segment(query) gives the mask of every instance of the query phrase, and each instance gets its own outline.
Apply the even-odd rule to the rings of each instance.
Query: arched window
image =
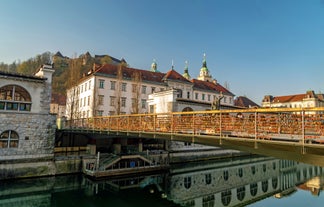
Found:
[[[240,168],[239,167],[238,172],[239,177],[242,177],[243,175],[243,170],[244,169]]]
[[[0,88],[0,110],[4,110],[25,111],[30,111],[31,109],[31,97],[27,90],[26,90],[20,86],[16,85],[7,85]]]
[[[221,195],[222,204],[225,206],[228,206],[230,204],[231,200],[231,191],[229,190],[222,192]]]
[[[250,192],[252,196],[255,196],[256,195],[258,190],[258,186],[257,183],[253,183],[251,184],[250,185]]]
[[[189,189],[191,186],[191,177],[184,177],[184,185],[186,189]]]
[[[229,173],[226,169],[224,172],[223,170],[223,176],[225,181],[227,181],[229,177]]]
[[[245,195],[245,186],[244,186],[237,188],[237,196],[238,200],[242,201],[244,199]]]
[[[262,190],[265,194],[267,192],[268,188],[268,180],[264,181],[262,181]]]
[[[278,186],[278,178],[272,178],[272,187],[274,191]]]
[[[0,136],[0,148],[17,148],[18,146],[19,137],[17,133],[15,131],[11,130],[7,130],[7,131],[2,132]]]
[[[206,174],[205,175],[205,180],[206,184],[211,184],[212,178],[210,173]]]
[[[183,112],[187,112],[192,111],[194,110],[190,107],[186,107],[181,111]]]

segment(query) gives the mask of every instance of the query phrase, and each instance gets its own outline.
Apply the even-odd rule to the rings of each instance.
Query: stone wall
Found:
[[[55,139],[55,134],[56,124],[55,115],[45,114],[21,113],[2,112],[0,115],[0,134],[7,130],[12,130],[19,134],[19,138],[18,147],[12,148],[0,148],[0,162],[4,160],[9,160],[26,159],[46,157],[53,156],[54,143]]]

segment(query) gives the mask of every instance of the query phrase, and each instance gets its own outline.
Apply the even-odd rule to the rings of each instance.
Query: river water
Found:
[[[5,181],[0,181],[0,206],[20,207],[24,206],[31,207],[86,207],[109,206],[117,207],[174,206],[202,206],[206,207],[219,206],[251,206],[255,207],[274,206],[323,206],[324,197],[321,193],[324,185],[324,168],[297,162],[257,156],[248,156],[239,158],[172,165],[170,170],[153,174],[141,175],[141,174],[95,181],[81,175],[73,175]]]

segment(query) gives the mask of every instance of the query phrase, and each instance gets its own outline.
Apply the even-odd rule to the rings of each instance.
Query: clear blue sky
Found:
[[[61,51],[62,55],[70,56],[79,55],[88,51],[92,54],[108,54],[117,58],[125,58],[129,65],[134,68],[149,69],[153,59],[156,59],[160,72],[167,72],[171,67],[172,59],[178,72],[183,73],[185,61],[189,60],[189,74],[196,79],[202,64],[203,53],[207,55],[207,65],[213,77],[221,84],[228,83],[231,91],[238,96],[245,95],[259,104],[264,96],[268,94],[276,96],[303,93],[307,90],[324,93],[324,0],[138,0],[105,0],[100,1],[60,0],[51,1],[37,0],[2,0],[0,4],[0,62],[11,63],[16,60],[25,60],[47,51],[54,52]]]

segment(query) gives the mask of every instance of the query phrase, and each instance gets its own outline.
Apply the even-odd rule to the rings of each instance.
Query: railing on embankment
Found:
[[[75,129],[82,129],[99,131],[134,132],[142,132],[155,134],[162,133],[178,134],[205,135],[211,135],[221,137],[233,137],[290,141],[296,141],[305,143],[314,142],[319,143],[324,142],[324,107],[319,107],[315,108],[272,108],[256,109],[234,110],[201,111],[187,112],[179,112],[155,114],[117,115],[112,116],[100,117],[77,119],[69,121],[65,124],[64,128]]]

